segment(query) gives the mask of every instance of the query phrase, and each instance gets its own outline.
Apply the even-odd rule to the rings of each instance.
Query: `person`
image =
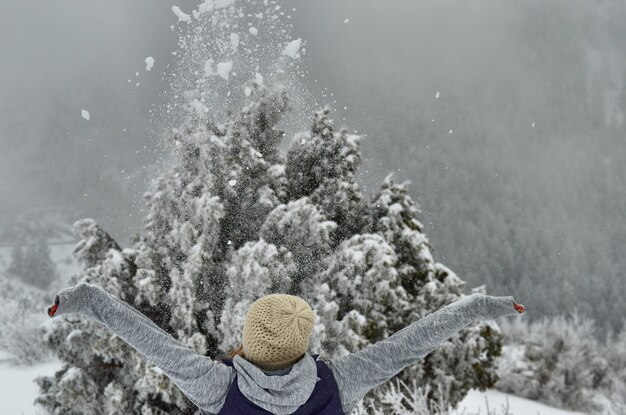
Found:
[[[272,294],[261,297],[251,304],[245,316],[241,346],[232,357],[217,361],[197,353],[168,334],[147,317],[128,304],[95,285],[86,282],[60,291],[48,311],[50,317],[75,313],[93,318],[122,339],[162,370],[172,381],[200,410],[203,415],[214,414],[337,415],[349,413],[369,390],[387,381],[406,367],[416,362],[457,332],[475,321],[495,319],[507,315],[523,314],[526,310],[511,297],[497,297],[476,293],[466,296],[427,316],[412,323],[390,336],[353,353],[325,361],[307,352],[315,318],[310,305],[300,297],[286,294]]]

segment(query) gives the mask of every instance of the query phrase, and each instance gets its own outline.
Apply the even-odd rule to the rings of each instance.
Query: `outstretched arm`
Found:
[[[55,305],[48,310],[49,317],[69,313],[76,313],[93,318],[121,338],[164,372],[194,404],[201,409],[210,413],[217,413],[222,406],[231,382],[235,376],[234,369],[197,353],[168,334],[147,317],[128,304],[124,302],[97,286],[85,282],[60,291],[55,300]]]
[[[385,339],[366,347],[362,350],[329,361],[328,364],[334,375],[338,385],[344,413],[348,414],[362,397],[371,389],[387,381],[406,367],[415,363],[447,339],[474,321],[494,319],[506,315],[516,315],[524,312],[523,306],[515,303],[512,297],[495,297],[477,293],[465,297],[413,323]]]

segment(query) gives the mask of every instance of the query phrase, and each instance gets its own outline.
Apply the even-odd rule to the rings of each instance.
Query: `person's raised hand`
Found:
[[[59,305],[59,297],[57,294],[55,297],[54,303],[52,306],[48,307],[47,312],[49,317],[54,317]]]
[[[524,314],[525,312],[525,307],[521,304],[519,304],[514,301],[513,300],[513,305],[514,309],[520,313],[520,314]]]
[[[513,296],[493,296],[480,293],[475,293],[470,296],[470,299],[472,296],[478,305],[484,319],[495,319],[504,316],[513,316],[523,314],[525,313],[525,307],[521,304],[515,302]]]
[[[85,313],[90,311],[97,302],[98,296],[102,289],[97,286],[83,282],[71,287],[62,289],[55,297],[54,304],[47,309],[48,316],[52,318],[59,315],[67,313]]]

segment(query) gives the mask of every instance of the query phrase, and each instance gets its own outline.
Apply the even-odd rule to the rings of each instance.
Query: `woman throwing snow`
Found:
[[[172,337],[136,309],[95,285],[82,283],[63,290],[56,296],[54,305],[47,310],[50,317],[71,313],[77,313],[94,318],[160,368],[204,414],[245,415],[263,414],[332,415],[349,414],[363,396],[371,389],[383,383],[436,348],[439,344],[473,322],[524,313],[524,307],[514,302],[513,297],[497,297],[478,294],[467,296],[411,324],[387,338],[356,352],[325,362],[307,353],[310,337],[314,323],[314,314],[309,304],[300,297],[284,294],[272,294],[260,298],[251,305],[245,317],[242,348],[234,358],[218,362],[197,353]]]

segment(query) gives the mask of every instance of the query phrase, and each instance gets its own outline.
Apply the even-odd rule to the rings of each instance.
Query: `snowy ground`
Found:
[[[496,390],[490,390],[483,392],[472,390],[468,394],[459,406],[459,407],[452,415],[474,414],[487,415],[488,413],[487,407],[491,411],[495,410],[497,414],[504,413],[501,408],[506,408],[508,403],[508,411],[512,415],[583,415],[582,413],[562,410],[551,407],[541,403],[501,392]]]
[[[0,351],[0,414],[7,415],[30,415],[41,414],[33,404],[37,391],[37,386],[32,380],[39,375],[51,375],[61,367],[61,363],[57,361],[50,362],[30,367],[13,366],[2,362],[3,355]],[[487,415],[486,397],[491,410],[500,410],[506,403],[508,397],[509,411],[511,415],[583,415],[579,413],[560,410],[529,400],[493,390],[483,392],[471,391],[452,415],[475,414]]]
[[[41,375],[51,375],[61,367],[61,363],[55,361],[29,367],[27,366],[14,366],[7,363],[0,363],[0,414],[7,415],[31,415],[43,413],[33,404],[33,402],[37,394],[37,386],[32,380]],[[0,362],[2,359],[2,352],[0,352]]]

